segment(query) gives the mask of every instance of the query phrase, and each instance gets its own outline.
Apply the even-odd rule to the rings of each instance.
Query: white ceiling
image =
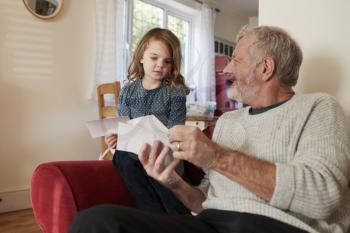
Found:
[[[228,13],[233,13],[238,14],[244,17],[258,16],[258,10],[259,0],[215,0],[218,9],[223,12]]]

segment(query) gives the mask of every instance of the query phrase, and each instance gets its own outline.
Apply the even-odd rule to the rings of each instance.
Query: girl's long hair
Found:
[[[165,44],[169,51],[173,61],[172,68],[169,74],[165,76],[162,82],[167,85],[172,87],[179,86],[185,90],[187,95],[189,92],[189,88],[186,86],[184,78],[181,73],[181,66],[182,58],[180,41],[179,40],[174,33],[167,29],[157,28],[153,28],[145,34],[139,43],[134,53],[131,64],[129,65],[128,72],[128,78],[129,82],[134,80],[138,78],[142,79],[144,75],[144,71],[143,66],[140,62],[146,49],[150,42],[154,40],[163,42]]]

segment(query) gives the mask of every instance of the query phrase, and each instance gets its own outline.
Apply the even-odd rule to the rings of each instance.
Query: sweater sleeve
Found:
[[[185,124],[186,116],[186,92],[179,87],[175,87],[171,92],[170,109],[167,127],[170,128],[173,126],[181,124]]]
[[[207,197],[209,186],[210,182],[209,181],[208,174],[208,170],[204,170],[205,173],[201,181],[201,183],[196,187]]]
[[[349,162],[350,148],[349,141],[350,143],[349,129],[344,114],[339,106],[334,99],[327,95],[315,102],[302,125],[299,136],[299,142],[295,150],[295,159],[288,163],[276,163],[276,184],[273,196],[270,202],[273,206],[306,216],[315,219],[326,219],[341,205],[344,195],[349,195],[348,187],[350,167]]]
[[[118,115],[121,116],[128,116],[130,119],[130,108],[127,103],[127,97],[128,89],[129,89],[128,85],[125,85],[122,89],[119,96],[118,103]]]

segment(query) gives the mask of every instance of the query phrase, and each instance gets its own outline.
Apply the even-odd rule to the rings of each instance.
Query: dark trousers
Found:
[[[153,213],[125,207],[113,205],[100,205],[85,210],[78,213],[74,220],[69,233],[165,233],[255,233],[304,233],[306,232],[292,226],[273,219],[258,215],[228,211],[210,209],[202,211],[199,215],[195,216],[188,214],[183,215],[173,214],[165,214]]]
[[[138,156],[129,152],[121,151],[116,151],[116,152],[113,158],[113,164],[117,167],[120,172],[127,187],[132,197],[137,208],[143,210],[159,213],[165,213],[186,214],[191,213],[175,196],[172,192],[160,184],[155,180],[148,176],[141,163],[137,159],[133,159]]]

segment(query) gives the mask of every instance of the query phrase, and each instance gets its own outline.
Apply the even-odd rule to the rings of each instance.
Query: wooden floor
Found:
[[[33,209],[29,209],[25,210],[22,210],[14,212],[4,213],[0,214],[0,233],[42,233],[42,232],[36,223],[34,217],[32,210]]]

